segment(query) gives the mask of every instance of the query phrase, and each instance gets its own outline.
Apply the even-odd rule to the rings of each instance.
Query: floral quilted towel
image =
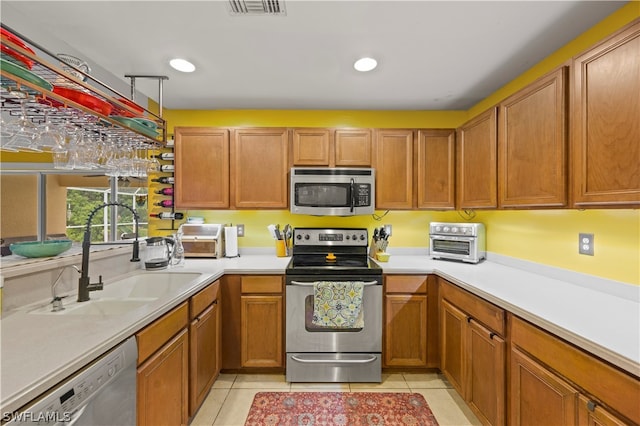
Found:
[[[365,325],[362,313],[363,287],[363,282],[336,282],[320,281],[314,283],[314,307],[312,323],[319,326],[343,328],[361,328]]]

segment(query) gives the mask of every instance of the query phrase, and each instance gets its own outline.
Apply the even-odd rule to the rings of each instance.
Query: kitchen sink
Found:
[[[146,305],[168,294],[179,292],[181,288],[197,279],[202,274],[189,272],[156,272],[140,271],[110,282],[105,282],[103,290],[92,292],[90,301],[78,302],[72,297],[63,299],[64,310],[53,312],[51,303],[27,311],[29,314],[42,315],[121,315]]]
[[[96,292],[92,292],[91,297],[127,299],[132,298],[159,298],[171,292],[175,292],[188,283],[192,282],[201,275],[200,273],[178,272],[142,272],[105,284],[104,289]]]
[[[146,305],[156,300],[156,298],[140,298],[136,299],[96,299],[85,302],[74,302],[64,306],[65,310],[53,312],[50,304],[36,309],[29,312],[30,314],[43,315],[101,315],[105,316],[114,315],[121,315]]]

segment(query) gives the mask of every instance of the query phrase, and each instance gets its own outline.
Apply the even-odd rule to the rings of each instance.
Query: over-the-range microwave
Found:
[[[298,214],[338,216],[347,216],[373,214],[375,207],[375,170],[371,168],[318,168],[296,167],[290,170],[290,213]]]

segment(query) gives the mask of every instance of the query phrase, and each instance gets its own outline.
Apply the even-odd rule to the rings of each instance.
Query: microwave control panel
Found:
[[[355,183],[355,207],[366,206],[371,206],[371,184],[359,184]]]

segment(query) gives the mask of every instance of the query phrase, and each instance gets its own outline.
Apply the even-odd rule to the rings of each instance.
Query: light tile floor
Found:
[[[383,382],[379,384],[375,383],[287,383],[283,375],[221,374],[190,425],[197,426],[230,426],[243,425],[256,393],[264,391],[281,391],[374,392],[414,392],[422,394],[432,410],[440,426],[481,425],[479,421],[466,405],[462,399],[441,374],[436,373],[420,374],[406,374],[383,374]]]

